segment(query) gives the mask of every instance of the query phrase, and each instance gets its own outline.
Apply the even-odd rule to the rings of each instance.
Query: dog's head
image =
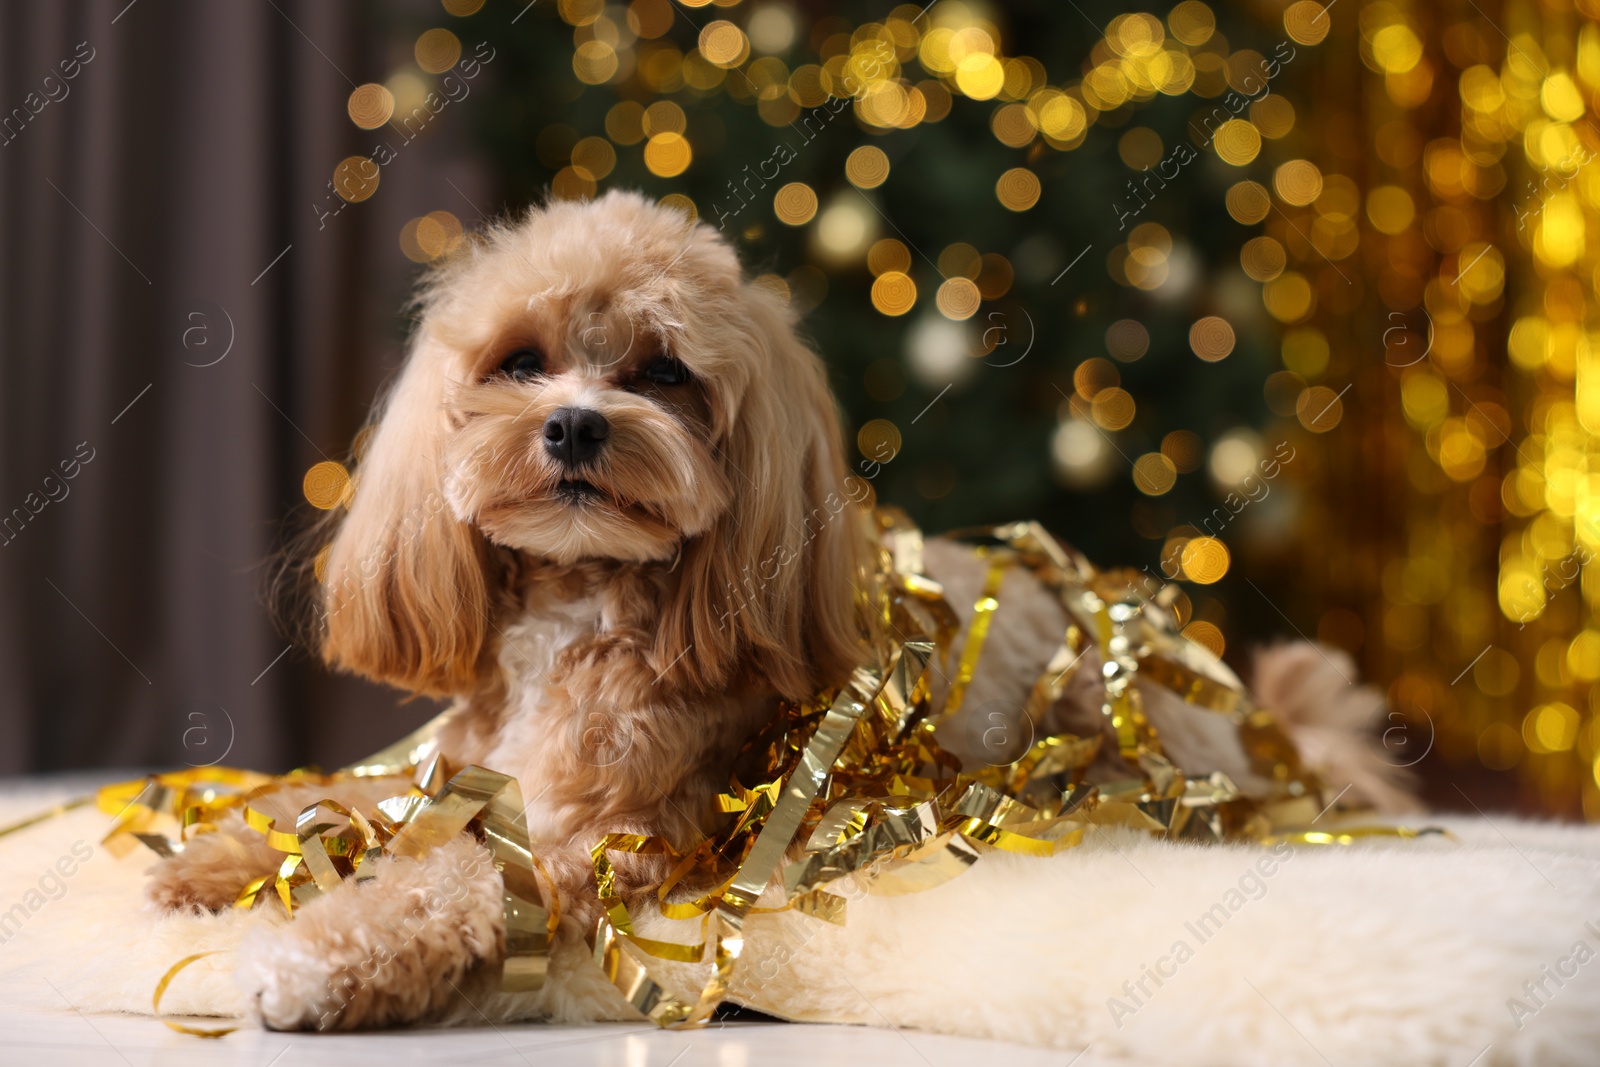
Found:
[[[322,654],[331,663],[420,692],[460,692],[474,687],[496,580],[493,545],[553,564],[600,560],[662,569],[667,591],[651,660],[666,678],[699,688],[719,685],[753,651],[782,693],[797,696],[843,676],[859,655],[854,591],[866,544],[859,506],[869,489],[845,473],[834,406],[821,363],[796,337],[782,298],[743,279],[735,253],[712,230],[636,195],[612,193],[590,203],[557,202],[478,236],[426,281],[419,303],[422,314],[405,368],[383,407],[355,474],[353,499],[321,566]]]

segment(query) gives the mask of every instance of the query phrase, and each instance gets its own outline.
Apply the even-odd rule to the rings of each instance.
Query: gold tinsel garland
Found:
[[[596,962],[640,1012],[665,1027],[703,1023],[727,995],[743,946],[744,923],[769,885],[782,884],[785,908],[836,924],[847,921],[842,879],[870,894],[897,895],[932,888],[962,873],[991,848],[1044,858],[1079,844],[1090,827],[1126,826],[1169,838],[1346,843],[1367,833],[1413,834],[1400,828],[1313,831],[1323,794],[1267,711],[1254,706],[1237,677],[1209,652],[1181,637],[1166,594],[1136,572],[1100,572],[1033,522],[960,533],[990,565],[942,716],[931,714],[929,667],[948,654],[959,624],[939,585],[923,574],[921,533],[897,510],[876,513],[882,548],[870,600],[888,640],[845,684],[800,704],[784,704],[773,722],[745,748],[763,769],[753,787],[734,780],[717,802],[730,819],[722,830],[683,855],[661,838],[606,834],[591,849],[602,915],[592,938]],[[449,775],[434,740],[447,713],[390,748],[330,776],[298,771],[282,777],[214,766],[105,786],[96,802],[115,819],[105,843],[121,855],[139,841],[165,857],[233,811],[285,856],[278,871],[245,885],[234,906],[247,909],[274,895],[290,914],[344,880],[372,878],[378,856],[415,858],[466,831],[486,842],[505,884],[505,991],[541,989],[560,909],[541,892],[519,782],[478,766]],[[1070,620],[1060,647],[1033,688],[1024,711],[1035,724],[1058,699],[1089,649],[1098,650],[1105,687],[1103,709],[1122,760],[1137,776],[1096,786],[1083,781],[1103,738],[1058,734],[1042,737],[1011,765],[965,771],[933,736],[939,721],[956,712],[976,669],[1005,573],[1022,566],[1058,597]],[[1247,796],[1222,773],[1190,778],[1166,758],[1133,681],[1140,675],[1172,690],[1196,711],[1231,718],[1258,775],[1270,785],[1265,795]],[[690,946],[637,936],[609,858],[613,852],[665,854],[676,862],[656,894],[664,918],[703,920],[704,939]],[[292,828],[280,828],[253,804],[278,789],[392,776],[398,795],[365,812],[325,800],[304,807]],[[701,962],[713,962],[711,979],[692,1000],[679,997],[662,982],[656,961]],[[672,899],[675,887],[692,881],[717,887],[694,900]],[[155,990],[155,1008],[172,977],[202,955],[180,959]],[[180,824],[176,840],[156,828],[170,816]],[[227,1032],[169,1024],[184,1032],[213,1037]]]

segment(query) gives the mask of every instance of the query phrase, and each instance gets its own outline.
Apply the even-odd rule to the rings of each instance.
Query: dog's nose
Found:
[[[563,407],[552,413],[542,427],[546,452],[569,470],[593,461],[599,453],[609,434],[609,423],[598,411],[586,408]]]

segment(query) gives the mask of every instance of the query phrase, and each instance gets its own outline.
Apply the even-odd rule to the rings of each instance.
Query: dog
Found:
[[[305,553],[317,613],[316,648],[329,666],[454,703],[439,744],[451,767],[485,766],[521,782],[531,840],[563,912],[546,988],[517,998],[494,987],[502,950],[500,877],[466,834],[422,859],[378,859],[370,879],[347,881],[241,945],[240,973],[262,1023],[275,1029],[362,1028],[427,1021],[630,1018],[584,944],[599,914],[590,848],[602,833],[654,835],[685,851],[713,832],[740,746],[772,719],[781,701],[799,701],[848,676],[870,648],[877,622],[860,600],[875,553],[867,463],[849,464],[823,361],[801,341],[784,298],[745,277],[734,250],[711,228],[635,194],[611,192],[591,202],[554,202],[480,233],[426,277],[408,358],[361,448],[349,500],[319,551]],[[1067,625],[1060,602],[1021,568],[1005,575],[981,670],[964,695],[981,728],[953,720],[940,740],[963,761],[996,762],[994,719],[1011,731],[1103,733],[1098,661],[1091,655],[1042,723],[1020,722],[1017,713]],[[1377,697],[1346,685],[1333,654],[1300,644],[1268,654],[1258,696],[1304,726],[1338,734],[1320,753],[1367,800],[1395,808],[1406,802],[1389,769],[1352,739],[1378,708]],[[148,894],[160,908],[228,907],[247,881],[274,872],[283,856],[235,819],[156,866]],[[1256,774],[1225,718],[1200,716],[1152,687],[1146,710],[1177,762],[1191,773],[1223,772],[1248,790]],[[924,562],[968,627],[987,569],[965,545],[929,539]],[[668,873],[664,856],[618,858],[623,896],[639,897]],[[396,945],[382,935],[425,900],[429,919]],[[271,797],[282,819],[327,791],[307,788]],[[372,804],[383,795],[350,781],[334,794],[346,804]],[[950,664],[935,664],[934,704],[950,693]]]

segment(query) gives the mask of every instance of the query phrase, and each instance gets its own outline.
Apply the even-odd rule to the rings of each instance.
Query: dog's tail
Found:
[[[1404,752],[1391,752],[1379,745],[1373,734],[1386,703],[1381,693],[1360,683],[1353,661],[1345,652],[1308,642],[1291,642],[1264,648],[1256,652],[1251,688],[1259,704],[1271,710],[1294,742],[1306,764],[1321,776],[1332,793],[1346,789],[1340,806],[1366,806],[1386,814],[1423,810],[1414,792],[1414,777],[1404,765],[1413,762],[1420,738],[1407,738]]]

